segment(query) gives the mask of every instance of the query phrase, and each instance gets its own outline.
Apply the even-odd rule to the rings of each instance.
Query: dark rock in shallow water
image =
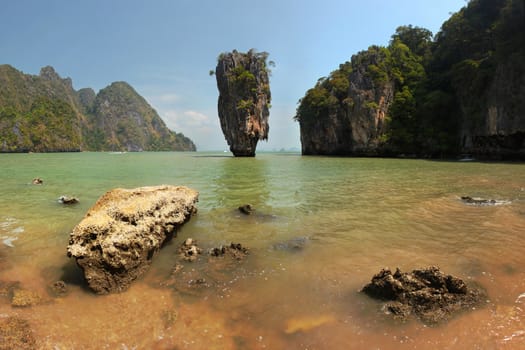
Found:
[[[241,213],[248,215],[251,215],[254,211],[255,210],[252,205],[248,204],[244,204],[246,205],[239,206],[238,209]]]
[[[461,196],[461,200],[466,204],[478,206],[492,206],[508,204],[511,202],[507,200],[505,200],[485,199],[476,197],[465,196]]]
[[[303,250],[305,246],[308,242],[310,237],[306,237],[302,236],[304,237],[296,237],[283,242],[279,242],[272,245],[272,248],[275,250],[288,251],[293,252],[297,252]]]
[[[204,259],[204,254],[200,259],[202,249],[196,246],[195,240],[188,238],[181,246],[179,250],[179,261],[175,264],[169,277],[160,282],[161,286],[172,288],[178,292],[190,295],[202,297],[203,293],[221,293],[225,291],[225,286],[230,285],[237,277],[236,270],[241,267],[243,261],[249,253],[249,250],[240,243],[234,243],[209,249],[207,254],[208,258]],[[192,253],[187,256],[184,252],[191,248],[188,247],[196,247],[199,253]]]
[[[48,290],[51,295],[55,297],[62,297],[68,295],[68,291],[67,284],[63,281],[60,280],[55,282],[48,287]]]
[[[185,223],[196,211],[195,204],[199,195],[196,191],[182,186],[154,186],[132,189],[115,189],[108,192],[100,198],[71,233],[67,250],[68,256],[75,258],[78,266],[82,268],[85,278],[91,289],[100,294],[123,291],[128,288],[132,281],[145,272],[151,264],[153,258],[166,240],[176,233],[176,229]]]
[[[58,198],[58,202],[62,204],[70,205],[72,204],[76,204],[79,202],[78,198],[74,197],[70,197],[70,196],[63,195]]]
[[[435,324],[448,320],[453,314],[463,310],[470,309],[474,306],[480,304],[485,297],[485,293],[480,290],[468,287],[461,279],[442,273],[438,267],[431,266],[425,269],[414,270],[410,273],[402,273],[398,268],[394,274],[388,269],[383,269],[372,278],[371,282],[363,287],[362,292],[373,298],[382,300],[387,302],[383,305],[383,310],[388,313],[393,314],[395,318],[407,320],[412,314],[427,324]]]
[[[232,243],[228,246],[222,246],[210,249],[209,254],[213,257],[218,257],[227,255],[237,260],[242,260],[248,255],[249,251],[246,247],[244,247],[239,243]]]
[[[179,248],[178,252],[181,259],[188,261],[195,261],[198,257],[198,255],[202,253],[202,249],[197,246],[196,241],[191,238],[187,238],[182,244]]]

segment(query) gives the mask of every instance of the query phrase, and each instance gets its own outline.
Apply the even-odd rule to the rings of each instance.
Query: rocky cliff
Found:
[[[525,13],[523,0],[471,0],[467,5],[448,19],[435,37],[426,29],[409,26],[399,27],[387,47],[372,47],[354,56],[327,77],[319,80],[314,88],[310,89],[300,101],[295,118],[300,124],[303,154],[324,154],[441,157],[450,157],[468,153],[478,158],[507,159],[525,159],[525,25]]]
[[[322,154],[329,155],[377,155],[382,151],[383,143],[383,136],[386,132],[386,123],[387,111],[393,100],[393,82],[389,80],[379,81],[371,74],[371,67],[376,67],[382,65],[386,58],[383,51],[376,47],[371,47],[368,51],[364,51],[352,57],[352,61],[341,65],[340,69],[332,73],[330,77],[321,79],[313,89],[309,90],[301,101],[297,111],[296,120],[300,123],[302,153],[306,155]]]
[[[71,79],[60,77],[52,67],[44,67],[38,76],[24,74],[9,65],[0,65],[0,152],[54,152],[87,150],[92,151],[155,151],[159,150],[186,151],[195,151],[195,146],[192,141],[183,135],[169,130],[153,108],[129,85],[122,82],[113,84],[96,94],[92,89],[88,88],[75,91]]]
[[[266,61],[268,54],[264,52],[260,53],[251,50],[247,53],[241,53],[234,50],[230,53],[223,53],[219,57],[215,73],[219,92],[218,111],[221,127],[231,152],[236,156],[255,156],[256,147],[259,140],[267,140],[269,127],[268,121],[269,115],[269,105],[271,101],[271,96],[269,84],[269,72]]]

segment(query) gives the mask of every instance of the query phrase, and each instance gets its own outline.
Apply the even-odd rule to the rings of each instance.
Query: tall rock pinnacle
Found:
[[[245,53],[241,53],[234,50],[230,53],[222,53],[219,57],[215,73],[219,92],[218,107],[218,112],[222,130],[231,151],[235,156],[243,156],[254,157],[258,140],[267,140],[269,128],[268,120],[269,116],[269,106],[271,99],[269,83],[269,71],[266,60],[269,54],[265,52],[256,52],[252,49]]]

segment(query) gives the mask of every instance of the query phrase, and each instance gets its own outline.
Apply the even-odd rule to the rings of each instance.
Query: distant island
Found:
[[[96,93],[90,88],[74,90],[70,78],[61,78],[50,65],[42,68],[39,75],[27,75],[8,65],[0,65],[0,152],[67,152],[90,151],[196,151],[193,141],[180,133],[169,130],[157,113],[130,85],[124,82],[115,82]]]
[[[299,103],[295,118],[300,124],[302,153],[306,155],[326,155],[431,157],[435,158],[467,155],[480,158],[525,160],[525,25],[524,2],[520,0],[470,0],[467,5],[448,19],[434,38],[428,29],[410,26],[398,27],[387,47],[373,46],[353,56],[349,62],[343,63],[327,77],[320,78],[313,88],[309,89]]]

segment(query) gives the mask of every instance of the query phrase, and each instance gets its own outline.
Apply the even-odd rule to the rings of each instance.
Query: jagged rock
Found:
[[[461,200],[466,204],[477,206],[492,206],[508,204],[511,202],[507,200],[483,199],[485,198],[472,197],[468,196],[463,196],[462,195]]]
[[[181,246],[179,250],[179,260],[174,266],[169,277],[163,280],[159,283],[161,286],[173,288],[180,293],[197,296],[202,296],[202,293],[220,293],[224,290],[224,286],[232,284],[232,276],[235,276],[235,269],[239,268],[249,253],[249,250],[240,243],[232,243],[207,250],[208,259],[196,259],[201,253],[201,249],[197,247],[195,240],[188,238]],[[185,253],[190,249],[194,251],[190,254]]]
[[[67,249],[68,256],[75,258],[78,265],[84,272],[85,278],[91,289],[100,294],[123,291],[150,266],[153,257],[159,250],[165,240],[170,238],[182,224],[186,222],[196,211],[195,204],[198,198],[198,192],[188,187],[163,185],[130,189],[114,189],[103,195],[88,212],[83,219],[72,231]]]
[[[210,256],[214,257],[218,257],[227,255],[236,260],[241,260],[245,258],[249,253],[248,248],[244,247],[239,243],[232,243],[228,246],[223,246],[212,248],[209,252]]]
[[[268,122],[271,97],[266,59],[269,54],[265,52],[257,53],[252,49],[247,53],[241,53],[234,50],[230,53],[223,53],[219,57],[215,73],[219,92],[218,107],[218,112],[222,130],[231,151],[235,156],[255,156],[256,147],[259,140],[266,140],[268,136],[269,126]]]
[[[74,197],[70,197],[70,196],[63,195],[58,198],[58,202],[62,204],[68,204],[66,205],[72,204],[76,204],[79,202],[78,198]]]
[[[383,269],[372,278],[371,282],[363,287],[362,292],[373,298],[385,301],[383,309],[386,313],[393,314],[395,318],[406,320],[412,314],[426,324],[435,324],[449,319],[453,314],[462,310],[467,310],[480,303],[485,295],[483,291],[466,285],[461,279],[442,273],[438,267],[431,266],[425,269],[414,270],[410,273],[402,273],[398,268],[394,274],[388,269]]]
[[[198,257],[198,255],[202,253],[202,249],[201,248],[197,246],[196,241],[191,238],[187,238],[182,244],[179,248],[179,255],[183,260],[190,261],[195,261]]]

